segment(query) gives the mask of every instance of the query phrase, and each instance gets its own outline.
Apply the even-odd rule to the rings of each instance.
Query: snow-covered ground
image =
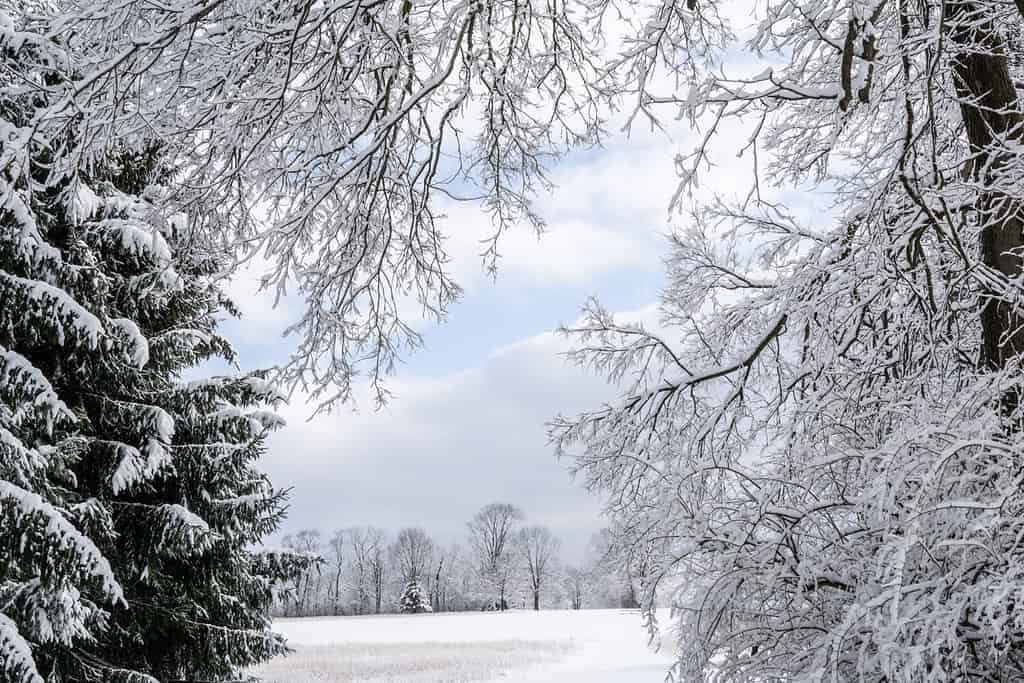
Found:
[[[258,672],[266,683],[349,682],[382,683],[461,683],[495,681],[531,683],[661,683],[671,662],[671,637],[664,633],[660,653],[651,649],[638,612],[621,610],[585,610],[581,611],[514,611],[503,613],[465,613],[293,619],[277,620],[275,629],[285,634],[296,653],[269,663]]]

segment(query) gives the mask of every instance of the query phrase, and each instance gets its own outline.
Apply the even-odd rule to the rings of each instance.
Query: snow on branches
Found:
[[[531,203],[535,188],[546,186],[545,166],[567,147],[595,142],[600,126],[597,101],[602,90],[590,38],[566,5],[537,2],[376,3],[239,0],[188,0],[176,3],[77,0],[63,4],[62,26],[74,34],[86,75],[70,95],[83,112],[84,154],[101,152],[108,141],[152,137],[165,141],[178,173],[174,202],[220,239],[241,263],[261,254],[270,263],[262,284],[282,297],[290,288],[311,303],[290,328],[299,345],[278,379],[290,388],[301,387],[326,403],[349,397],[352,375],[365,370],[385,397],[382,380],[404,348],[418,346],[420,336],[402,312],[411,299],[429,316],[441,318],[460,290],[450,276],[437,199],[444,197],[482,198],[495,221],[481,254],[488,268],[496,265],[498,235],[520,220],[541,227]]]
[[[308,302],[292,328],[298,347],[277,378],[325,403],[349,398],[352,376],[365,369],[378,388],[402,349],[420,340],[400,311],[406,298],[440,318],[460,291],[450,276],[436,198],[479,194],[496,220],[484,257],[493,266],[498,235],[521,218],[540,226],[529,202],[550,161],[567,147],[599,140],[603,107],[630,103],[628,122],[676,116],[703,129],[697,148],[676,159],[681,181],[672,205],[685,209],[726,126],[748,127],[740,146],[754,172],[742,202],[698,205],[672,239],[661,334],[618,322],[595,302],[568,332],[580,343],[575,359],[621,383],[623,394],[615,404],[553,424],[552,436],[591,485],[608,493],[616,537],[641,549],[648,605],[671,582],[682,632],[679,677],[726,680],[1009,679],[1024,677],[1021,595],[1022,352],[1021,269],[1024,162],[1020,97],[1023,5],[986,0],[770,0],[757,6],[757,25],[738,47],[724,0],[665,0],[646,3],[404,2],[192,0],[161,5],[137,0],[66,0],[53,31],[25,31],[35,18],[0,14],[3,63],[1,302],[18,301],[18,315],[0,317],[0,343],[15,338],[105,355],[129,376],[167,403],[181,457],[223,491],[187,479],[170,486],[188,514],[207,505],[205,521],[253,506],[215,504],[269,491],[262,478],[245,492],[230,483],[259,452],[258,436],[277,422],[260,408],[217,395],[214,384],[171,388],[145,371],[169,371],[228,348],[207,323],[162,329],[145,323],[173,317],[172,303],[194,296],[166,259],[173,221],[159,226],[118,199],[145,192],[138,173],[81,183],[122,154],[157,139],[169,184],[158,192],[163,215],[189,214],[205,255],[222,266],[267,257],[266,286],[282,296],[293,286]],[[143,464],[138,431],[126,427],[95,446],[141,465],[115,487],[103,471],[103,494],[172,474],[165,458]],[[806,218],[774,197],[780,188],[820,189],[835,201],[828,215]],[[124,397],[85,398],[81,408],[107,427],[134,410]],[[767,68],[734,72],[726,65],[735,46]],[[79,239],[54,248],[50,221],[63,219]],[[42,452],[7,422],[23,462]],[[192,518],[155,506],[140,525]],[[87,292],[120,293],[103,306],[78,310]],[[217,387],[236,397],[259,388],[227,383]],[[34,208],[43,199],[60,210],[44,220]],[[270,495],[261,529],[273,527],[275,499]],[[155,576],[141,560],[128,566],[131,576]],[[50,367],[50,379],[90,365]],[[69,35],[67,49],[57,49],[49,35]],[[155,313],[132,308],[139,292]],[[78,445],[60,454],[75,463]]]
[[[679,159],[682,203],[710,154],[715,133],[730,120],[749,127],[755,181],[739,206],[718,202],[698,207],[672,238],[660,333],[620,323],[594,301],[566,332],[578,344],[572,358],[620,383],[621,398],[596,411],[554,421],[551,436],[592,488],[604,491],[622,544],[654,551],[656,571],[646,590],[649,607],[661,591],[670,591],[681,628],[678,680],[1007,680],[1023,676],[1024,518],[1021,344],[1022,158],[1021,103],[1011,83],[1021,76],[1007,46],[1020,41],[1024,19],[1011,4],[979,2],[826,2],[775,0],[767,4],[748,46],[754,54],[774,49],[783,57],[760,75],[740,79],[697,69],[687,96],[647,98],[707,124],[700,146]],[[769,198],[769,186],[808,182],[832,194],[834,220],[802,219]]]

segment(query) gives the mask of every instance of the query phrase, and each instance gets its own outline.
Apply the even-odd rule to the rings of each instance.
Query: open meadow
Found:
[[[460,683],[513,680],[518,683],[630,683],[661,682],[671,663],[671,637],[664,633],[658,651],[648,646],[648,637],[637,610],[584,610],[580,611],[524,611],[282,619],[275,622],[275,630],[286,634],[295,653],[271,662],[257,671],[266,683],[351,683]]]

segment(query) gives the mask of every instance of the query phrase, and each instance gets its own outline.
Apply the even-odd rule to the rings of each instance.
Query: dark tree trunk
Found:
[[[978,0],[952,0],[946,4],[946,21],[955,54],[952,61],[956,89],[961,101],[961,112],[973,158],[970,167],[971,174],[984,185],[990,185],[992,180],[1009,161],[1010,152],[998,149],[998,138],[1021,139],[1021,118],[1016,93],[1009,70],[1004,39],[990,21],[982,21],[983,11]],[[982,196],[978,210],[986,226],[981,236],[981,256],[984,263],[1009,279],[1018,278],[1022,269],[1021,251],[1024,246],[1024,218],[1020,204],[1014,197],[994,188]],[[1024,350],[1024,317],[1017,305],[995,296],[985,302],[981,314],[984,362],[993,369],[1000,369]],[[1019,404],[1019,393],[1013,390],[1006,398],[1010,412]]]
[[[540,593],[539,589],[534,588],[533,593],[533,608],[535,611],[539,611],[539,603]]]
[[[441,574],[443,566],[443,559],[439,561],[435,575],[434,589],[433,594],[432,606],[435,612],[442,611],[441,596]]]

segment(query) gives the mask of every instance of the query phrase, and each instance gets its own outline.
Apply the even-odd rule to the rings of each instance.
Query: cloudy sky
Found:
[[[569,462],[557,462],[546,439],[545,422],[556,415],[594,407],[612,393],[602,380],[570,366],[558,354],[567,347],[551,330],[576,319],[587,296],[597,296],[608,309],[654,322],[669,220],[668,204],[676,185],[672,160],[677,151],[691,148],[693,137],[681,127],[671,135],[638,130],[609,139],[604,149],[575,154],[552,173],[558,187],[538,205],[549,226],[540,241],[527,227],[507,234],[499,246],[503,258],[495,281],[481,269],[479,241],[490,233],[490,219],[473,204],[446,206],[453,270],[466,292],[445,324],[425,327],[426,347],[408,359],[388,385],[395,396],[387,407],[376,412],[370,401],[309,420],[312,408],[297,399],[283,411],[290,425],[272,438],[264,466],[277,486],[293,488],[291,510],[283,532],[312,527],[327,533],[349,525],[370,524],[394,531],[404,525],[422,526],[443,543],[464,539],[466,522],[481,506],[497,500],[522,506],[530,522],[547,524],[563,540],[567,560],[579,560],[589,536],[601,526],[601,501],[569,476]],[[229,322],[224,331],[236,344],[244,368],[267,366],[285,360],[292,342],[280,335],[295,312],[272,306],[269,297],[255,293],[256,274],[239,276],[231,291],[244,313],[243,320]],[[744,165],[731,152],[716,190],[746,184],[737,178]]]

